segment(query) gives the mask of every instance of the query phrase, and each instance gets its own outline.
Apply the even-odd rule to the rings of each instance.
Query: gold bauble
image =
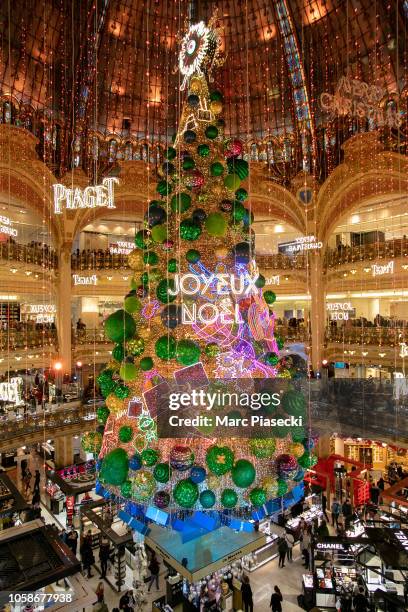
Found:
[[[304,454],[305,450],[304,446],[300,443],[291,443],[289,447],[289,453],[293,455],[294,457],[298,458]]]
[[[212,192],[213,196],[217,199],[223,194],[223,189],[225,188],[219,184],[215,184],[212,188]]]
[[[137,250],[135,249],[129,253],[128,258],[128,263],[130,268],[134,270],[142,270],[143,268],[143,261],[141,253]]]
[[[278,484],[277,479],[271,476],[267,476],[262,479],[261,484],[262,487],[265,491],[267,493],[268,499],[272,499],[276,497],[278,492]]]
[[[113,360],[112,360],[107,364],[106,368],[115,372],[119,371],[119,363]]]
[[[145,340],[150,337],[151,333],[151,327],[145,326],[147,327],[140,327],[140,329],[138,331],[139,336]]]
[[[198,93],[200,89],[201,83],[200,79],[198,77],[194,77],[194,75],[190,80],[189,89],[191,93]]]
[[[213,100],[210,104],[210,110],[216,115],[220,114],[222,112],[223,106],[221,101],[217,100]]]
[[[116,394],[111,393],[106,399],[106,405],[112,414],[117,414],[122,411],[124,410],[124,400],[122,400],[115,395]]]
[[[209,489],[214,490],[218,490],[216,489],[220,486],[220,482],[218,477],[214,475],[209,475],[207,478],[207,484]]]
[[[225,247],[220,247],[215,249],[215,254],[217,258],[221,259],[225,259],[228,255],[228,249]]]

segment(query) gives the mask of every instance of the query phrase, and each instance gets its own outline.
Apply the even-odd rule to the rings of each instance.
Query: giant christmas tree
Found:
[[[254,258],[254,244],[248,187],[249,165],[243,157],[243,145],[239,140],[224,137],[223,95],[210,87],[213,70],[221,63],[219,32],[213,19],[207,26],[201,22],[190,27],[181,44],[179,65],[186,97],[177,134],[167,153],[158,178],[156,199],[150,202],[145,217],[145,228],[135,235],[135,249],[129,256],[129,264],[135,273],[122,308],[105,321],[106,336],[115,343],[111,361],[97,379],[107,406],[98,410],[98,418],[105,426],[103,437],[97,433],[84,435],[85,447],[99,453],[99,479],[107,495],[113,495],[138,504],[139,510],[152,506],[172,512],[182,508],[222,511],[263,506],[266,501],[283,495],[303,477],[303,468],[310,466],[303,428],[276,427],[273,438],[238,439],[219,439],[215,428],[200,428],[197,436],[181,440],[158,438],[153,394],[166,379],[178,378],[183,381],[196,377],[206,377],[213,387],[235,379],[291,377],[279,355],[284,339],[274,336],[273,291],[262,291],[266,280],[259,275]],[[290,387],[283,396],[279,414],[305,415],[305,403],[302,395]]]

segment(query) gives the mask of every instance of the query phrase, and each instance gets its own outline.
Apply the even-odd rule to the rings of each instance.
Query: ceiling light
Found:
[[[353,215],[352,215],[351,219],[351,223],[354,224],[356,224],[360,222],[360,216],[357,214]]]
[[[362,351],[362,356],[367,356],[368,352],[366,351]]]
[[[11,268],[10,271],[11,272],[14,274],[18,271],[17,270],[16,268]]]
[[[385,357],[386,353],[382,352],[383,353],[379,353],[379,355],[381,358]]]

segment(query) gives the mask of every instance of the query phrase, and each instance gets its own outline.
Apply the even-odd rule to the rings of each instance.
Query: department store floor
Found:
[[[293,552],[293,563],[286,562],[285,567],[278,569],[278,557],[272,560],[249,574],[250,582],[254,597],[254,612],[270,612],[270,599],[274,586],[278,584],[283,596],[283,612],[292,612],[301,610],[297,603],[297,598],[302,588],[302,575],[305,571],[302,558],[300,552],[299,545],[295,545]],[[59,530],[64,527],[47,509],[45,503],[45,486],[43,464],[43,459],[32,450],[29,462],[30,471],[34,475],[36,469],[40,469],[41,477],[40,487],[41,495],[41,511],[46,524],[55,524]],[[147,599],[142,611],[151,612],[153,601],[165,593],[165,583],[164,578],[165,570],[162,562],[158,592],[153,586],[151,593],[147,593]],[[105,601],[110,612],[119,605],[119,600],[124,591],[120,594],[113,590],[107,581],[104,581],[104,591]],[[17,469],[8,471],[8,475],[16,484],[23,495],[23,489],[21,475],[17,473]],[[87,581],[92,589],[96,591],[101,575],[95,566],[92,570],[93,577]],[[126,585],[130,589],[132,579],[130,570],[128,569],[126,579]],[[26,499],[31,502],[32,492],[30,491]],[[95,551],[96,565],[99,561],[97,551]],[[181,606],[175,608],[175,612],[179,612]],[[87,608],[85,612],[92,612],[92,608]],[[60,581],[61,589],[63,591],[63,581]]]

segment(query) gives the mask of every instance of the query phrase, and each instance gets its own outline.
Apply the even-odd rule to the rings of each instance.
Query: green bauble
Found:
[[[281,404],[285,412],[289,415],[298,417],[302,416],[303,418],[306,414],[306,401],[304,395],[299,391],[292,389],[284,393],[281,400]]]
[[[201,351],[199,345],[191,340],[185,339],[181,340],[177,343],[176,358],[177,362],[185,366],[194,364],[199,361]]]
[[[201,492],[200,497],[200,502],[203,507],[203,508],[208,509],[214,506],[214,505],[216,501],[216,497],[213,491],[206,489]]]
[[[213,101],[217,101],[222,102],[223,100],[223,95],[220,91],[216,90],[215,90],[210,93],[210,100]]]
[[[269,305],[273,304],[276,300],[276,295],[273,291],[269,290],[263,292],[263,297],[266,303]]]
[[[176,351],[177,343],[174,337],[170,335],[166,335],[161,337],[156,341],[155,348],[156,355],[160,358],[164,360],[168,360],[173,359],[176,355]]]
[[[195,163],[193,158],[191,157],[185,157],[182,164],[182,168],[186,171],[191,170],[195,168]]]
[[[308,469],[314,466],[317,462],[317,458],[315,455],[311,454],[307,451],[297,460],[299,465],[304,468]]]
[[[112,357],[115,361],[120,362],[122,362],[124,358],[125,354],[125,352],[124,348],[122,344],[118,344],[113,348],[112,353]]]
[[[144,352],[145,346],[145,342],[143,338],[138,336],[130,340],[127,344],[127,350],[131,355],[135,357],[139,356]]]
[[[241,181],[237,174],[229,174],[225,177],[224,182],[224,186],[228,189],[232,191],[234,191],[238,189],[240,185]]]
[[[158,255],[153,251],[148,251],[144,253],[143,254],[143,262],[148,265],[155,265],[158,263],[159,259]]]
[[[277,482],[278,486],[278,490],[277,493],[279,497],[282,496],[286,493],[288,489],[288,485],[286,481],[282,479],[278,479]]]
[[[114,393],[118,399],[122,399],[122,400],[127,398],[130,394],[130,390],[128,386],[126,385],[118,384],[115,386]]]
[[[210,152],[210,148],[209,145],[205,144],[200,144],[197,148],[197,153],[202,157],[206,157],[208,156]]]
[[[264,355],[264,359],[265,363],[271,366],[274,366],[278,364],[279,360],[279,355],[273,352],[268,352]]]
[[[95,431],[87,432],[82,436],[81,445],[84,451],[98,455],[101,449],[102,443],[102,434]]]
[[[180,235],[183,240],[192,241],[196,240],[200,236],[202,231],[200,225],[191,219],[184,219],[180,224]]]
[[[133,317],[124,310],[120,309],[109,316],[104,323],[105,334],[108,339],[117,344],[122,343],[133,337],[136,331],[136,325]]]
[[[213,125],[209,125],[206,129],[205,131],[205,135],[208,139],[212,140],[218,137],[218,129],[217,127]]]
[[[219,237],[224,236],[227,229],[227,221],[222,213],[210,213],[207,217],[205,221],[205,228],[207,232],[210,236],[215,236]]]
[[[125,311],[131,314],[139,312],[141,309],[141,303],[139,299],[135,296],[131,295],[131,296],[126,297],[124,301],[124,307]]]
[[[173,212],[182,213],[186,211],[190,208],[191,204],[191,196],[184,192],[175,195],[171,198],[170,205]]]
[[[205,347],[205,354],[209,357],[214,357],[218,355],[220,351],[220,346],[216,343],[208,343]]]
[[[142,371],[148,371],[152,369],[154,364],[153,361],[154,360],[150,357],[148,356],[141,359],[139,364]]]
[[[215,177],[217,177],[221,176],[224,172],[224,167],[222,163],[220,162],[214,162],[210,167],[210,174]]]
[[[171,474],[171,469],[168,463],[158,463],[155,467],[153,473],[154,477],[156,481],[162,483],[166,483],[169,481]]]
[[[142,451],[141,456],[142,464],[146,466],[150,467],[156,464],[158,460],[159,456],[159,452],[157,450],[150,448],[148,448]]]
[[[274,438],[254,438],[249,441],[249,444],[252,454],[256,457],[260,459],[267,458],[271,458],[275,452],[276,446],[276,442]]]
[[[211,472],[212,472],[218,476],[224,475],[225,474],[232,469],[234,462],[234,454],[232,450],[228,447],[224,446],[225,447],[214,445],[207,450],[206,457],[206,462]]]
[[[157,243],[162,244],[167,238],[167,225],[163,224],[161,225],[156,225],[152,228],[151,233],[153,240]]]
[[[162,180],[157,183],[156,191],[162,196],[165,197],[169,195],[172,191],[172,185],[165,180]]]
[[[256,476],[256,471],[252,463],[245,459],[239,459],[235,464],[232,469],[231,477],[235,485],[240,488],[246,488],[251,485],[254,481]]]
[[[108,395],[115,390],[116,386],[116,382],[115,381],[111,381],[108,383],[103,384],[105,385],[100,385],[100,389],[102,394],[104,398],[107,398]]]
[[[232,508],[236,506],[238,499],[238,495],[233,489],[227,488],[225,489],[224,489],[221,495],[221,501],[222,505],[226,508]]]
[[[130,288],[132,291],[136,291],[138,286],[136,281],[133,277],[130,282]]]
[[[156,296],[160,302],[166,304],[172,302],[176,299],[176,295],[170,295],[169,291],[175,292],[175,283],[173,279],[162,279],[158,284],[156,290]]]
[[[110,413],[110,410],[105,406],[100,406],[97,410],[97,417],[98,423],[105,425]]]
[[[184,508],[192,508],[198,499],[199,495],[199,491],[197,485],[190,480],[192,479],[183,479],[178,481],[174,488],[173,492],[173,496],[178,505]]]
[[[122,496],[126,498],[130,498],[132,494],[132,483],[130,480],[126,480],[121,486],[120,491]]]
[[[189,263],[195,263],[199,261],[201,256],[199,251],[195,249],[189,249],[186,254],[186,258]]]
[[[153,242],[153,241],[150,230],[141,230],[136,233],[135,238],[135,244],[138,248],[143,249],[147,249],[151,247]]]
[[[279,425],[275,427],[274,426],[273,432],[276,438],[282,439],[286,437],[290,432],[290,428],[288,426],[284,425]]]
[[[260,273],[255,282],[255,286],[258,288],[262,288],[265,286],[266,280],[264,276],[262,275]]]
[[[167,160],[174,160],[177,154],[176,149],[173,147],[168,147],[167,152],[166,150],[165,156]]]
[[[248,162],[242,159],[238,158],[230,158],[228,161],[228,170],[230,173],[234,173],[238,175],[241,180],[245,180],[249,175],[249,171]]]
[[[232,213],[232,217],[234,221],[234,222],[238,223],[242,221],[245,215],[246,211],[245,207],[244,206],[241,202],[237,201],[235,201],[233,206]]]
[[[291,437],[293,441],[294,442],[298,442],[303,443],[303,442],[306,437],[306,433],[305,429],[301,426],[299,426],[291,428]]]
[[[129,443],[132,439],[134,434],[133,430],[131,426],[123,425],[125,426],[120,427],[118,436],[121,443]]]
[[[235,194],[235,198],[240,201],[242,202],[246,200],[248,197],[248,193],[244,188],[240,188],[236,190]]]
[[[249,495],[250,500],[254,507],[259,507],[265,504],[267,500],[267,495],[265,490],[259,487],[255,487],[257,488],[252,489]]]
[[[101,481],[110,485],[119,486],[123,484],[127,478],[129,463],[127,454],[123,448],[117,448],[107,453],[103,459],[99,476]]]
[[[280,336],[275,336],[275,339],[279,350],[282,350],[284,348],[285,340]]]
[[[172,273],[176,273],[178,270],[178,263],[176,259],[174,258],[173,258],[168,261],[167,268],[168,272]]]
[[[119,372],[121,378],[126,382],[132,381],[136,379],[138,371],[137,367],[132,363],[126,362],[122,364],[122,365]]]

